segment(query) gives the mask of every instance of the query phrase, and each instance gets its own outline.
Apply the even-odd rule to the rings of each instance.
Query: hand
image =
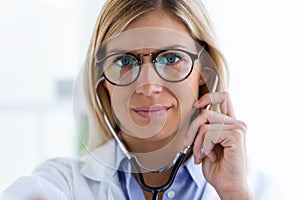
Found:
[[[251,199],[253,198],[247,184],[246,169],[246,153],[245,142],[246,126],[244,122],[236,120],[232,104],[227,92],[208,93],[204,95],[193,105],[198,108],[203,108],[210,104],[220,104],[220,114],[211,110],[203,110],[199,115],[191,124],[186,137],[185,146],[192,145],[193,143],[193,155],[194,153],[195,164],[200,164],[202,161],[202,167],[203,173],[206,179],[216,190],[221,198],[222,199]]]

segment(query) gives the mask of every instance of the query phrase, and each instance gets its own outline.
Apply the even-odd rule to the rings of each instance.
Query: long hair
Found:
[[[88,145],[89,150],[92,150],[99,146],[112,137],[104,121],[103,116],[96,100],[96,92],[98,93],[104,108],[113,127],[116,128],[116,124],[113,118],[109,96],[107,90],[101,84],[96,91],[94,80],[97,75],[95,60],[97,49],[108,39],[124,31],[128,24],[137,18],[147,13],[149,13],[157,9],[161,9],[173,15],[185,24],[193,38],[198,41],[204,41],[207,45],[207,51],[214,62],[219,75],[219,83],[217,87],[217,91],[221,91],[226,90],[228,73],[227,64],[225,59],[221,52],[217,48],[215,34],[206,10],[204,6],[200,0],[115,0],[107,0],[102,9],[97,20],[92,36],[88,50],[87,61],[84,71],[84,88],[89,109],[91,114],[89,118],[90,122]]]

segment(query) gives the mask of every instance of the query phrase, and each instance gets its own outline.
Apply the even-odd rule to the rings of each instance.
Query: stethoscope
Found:
[[[100,100],[98,93],[96,91],[96,100],[103,115],[104,120],[110,132],[111,133],[120,149],[127,158],[131,165],[134,169],[136,173],[137,180],[140,185],[142,189],[152,194],[152,200],[157,200],[159,193],[167,190],[173,183],[175,179],[177,173],[181,165],[184,161],[191,146],[187,146],[182,150],[178,153],[176,155],[173,161],[167,166],[157,170],[153,170],[149,169],[142,165],[134,155],[131,155],[125,146],[112,126],[104,109]],[[168,170],[173,167],[169,178],[166,183],[162,185],[157,187],[153,187],[146,184],[143,177],[142,173],[141,168],[148,172],[156,173],[160,173]],[[218,80],[218,75],[214,69],[210,68],[209,70],[213,71],[215,74],[211,91],[215,91],[217,86]],[[96,90],[101,82],[105,80],[105,76],[101,76],[95,84]],[[209,105],[204,109],[209,109]]]

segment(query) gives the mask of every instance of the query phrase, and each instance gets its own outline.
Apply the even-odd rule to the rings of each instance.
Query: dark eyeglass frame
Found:
[[[199,42],[200,43],[202,48],[200,50],[198,54],[195,54],[185,50],[181,49],[166,49],[159,51],[156,53],[140,54],[136,55],[132,53],[128,52],[123,53],[123,55],[127,55],[132,56],[138,61],[138,73],[135,79],[134,79],[130,82],[126,84],[118,84],[110,80],[107,77],[103,71],[102,67],[105,60],[113,56],[120,54],[122,52],[115,53],[108,56],[100,60],[95,62],[96,66],[99,67],[102,74],[107,81],[113,85],[118,86],[127,86],[131,84],[137,80],[139,78],[141,71],[142,62],[141,57],[150,56],[152,56],[152,63],[154,63],[154,68],[156,73],[159,77],[165,81],[169,82],[176,83],[180,82],[188,78],[193,70],[195,60],[199,59],[202,53],[206,48],[205,42],[204,44]],[[171,50],[179,51],[183,52],[190,56],[192,63],[191,69],[187,75],[181,79],[177,80],[169,80],[163,77],[158,71],[156,66],[157,60],[156,60],[158,55],[165,52],[169,51],[173,51]]]

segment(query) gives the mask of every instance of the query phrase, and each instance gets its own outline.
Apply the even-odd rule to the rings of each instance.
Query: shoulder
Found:
[[[0,199],[2,200],[23,199],[33,199],[37,198],[48,199],[56,199],[61,200],[72,199],[73,195],[71,191],[72,191],[72,187],[70,185],[72,177],[72,169],[76,169],[80,165],[78,161],[72,159],[62,158],[55,158],[43,162],[36,168],[31,176],[24,176],[19,178],[12,184],[4,190]]]
[[[79,180],[80,174],[80,169],[83,164],[83,163],[80,159],[64,158],[55,158],[44,161],[39,165],[38,165],[33,172],[33,176],[37,176],[42,178],[55,185],[60,188],[62,188],[66,191],[71,189],[74,184],[74,180]]]
[[[112,175],[113,170],[102,163],[97,161],[94,157],[89,154],[84,157],[79,159],[71,158],[55,158],[44,161],[35,168],[31,176],[21,177],[14,182],[14,183],[4,190],[0,198],[1,200],[22,199],[35,199],[32,197],[41,196],[45,199],[57,199],[61,200],[72,199],[95,199],[95,195],[105,199],[125,199],[116,180]]]
[[[37,197],[43,197],[43,199],[55,199],[59,200],[76,199],[93,199],[97,198],[106,199],[125,199],[122,189],[119,182],[117,170],[122,157],[116,153],[114,143],[110,142],[98,148],[94,151],[81,158],[55,158],[44,161],[35,168],[31,176],[21,177],[3,191],[0,198],[1,200],[28,199],[34,199]]]
[[[72,176],[78,172],[80,171],[80,169],[84,163],[79,159],[65,158],[53,158],[43,162],[36,167],[33,172],[33,175],[36,175],[44,177],[50,174],[53,176],[63,176],[65,177]]]
[[[109,175],[111,178],[117,169],[113,167],[115,160],[114,147],[112,143],[107,143],[99,147],[92,152],[87,153],[86,155],[80,158],[69,158],[63,157],[50,159],[45,161],[36,167],[34,171],[33,170],[33,175],[37,175],[48,179],[49,180],[53,179],[53,177],[59,177],[68,182],[72,182],[75,180],[79,180],[81,177],[85,179],[96,181],[105,181],[109,179]]]

